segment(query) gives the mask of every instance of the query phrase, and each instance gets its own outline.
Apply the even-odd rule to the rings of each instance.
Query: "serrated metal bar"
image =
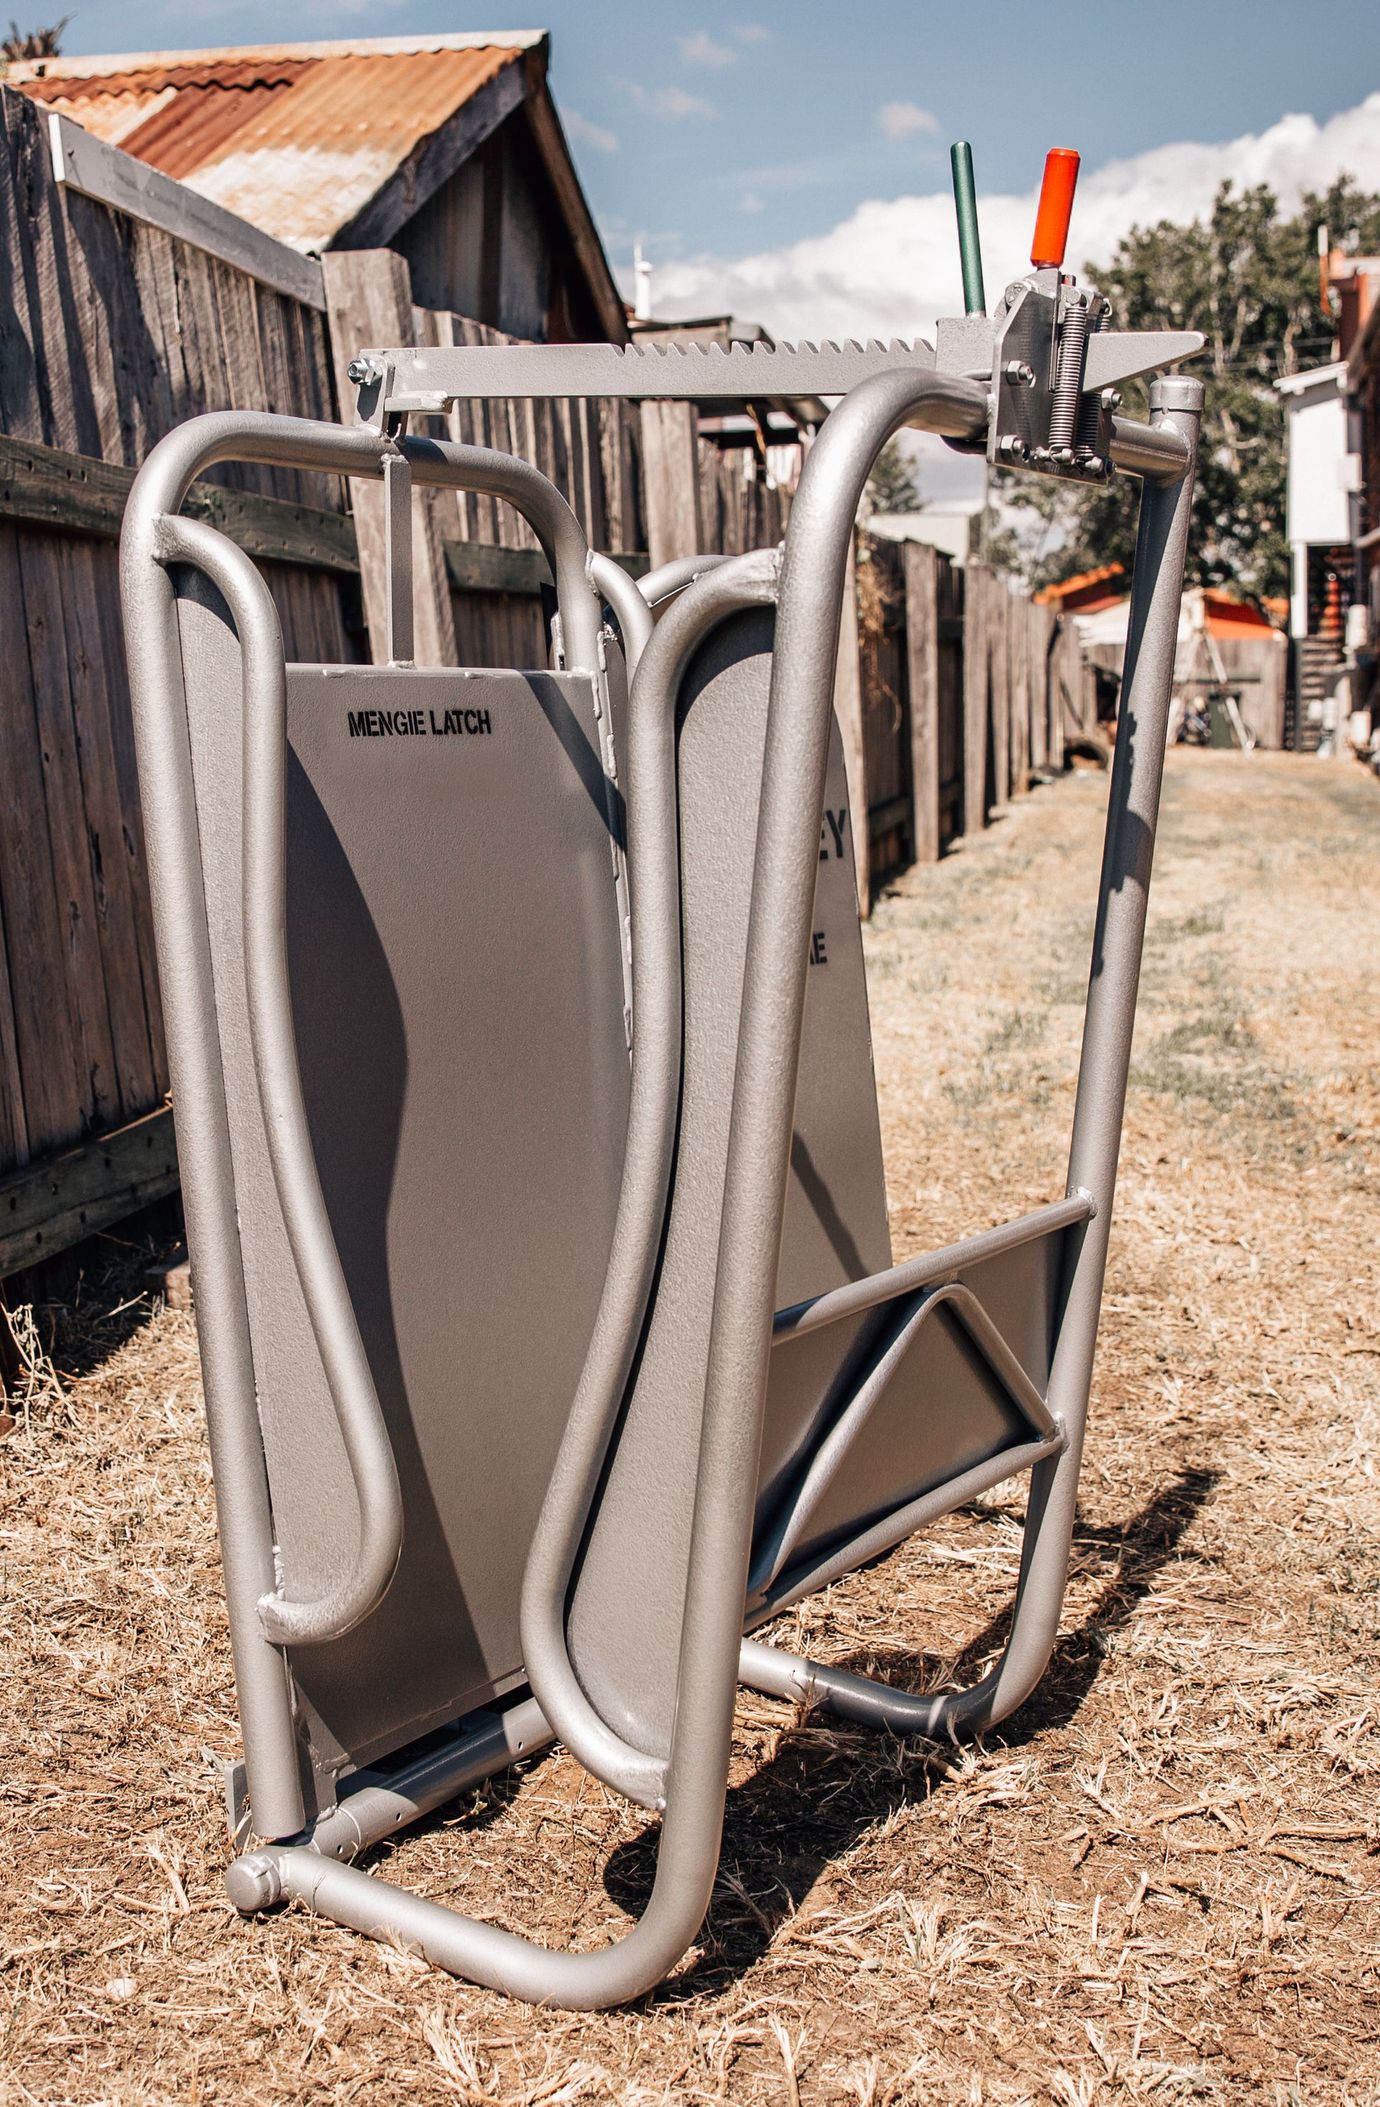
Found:
[[[360,367],[369,375],[360,387],[360,413],[367,423],[389,414],[436,412],[452,402],[472,398],[618,398],[630,400],[683,399],[702,401],[781,400],[847,393],[862,380],[878,372],[933,369],[935,353],[927,343],[891,342],[708,346],[699,344],[426,346],[376,349],[363,353]]]
[[[356,363],[365,375],[358,399],[361,417],[370,424],[389,414],[436,413],[459,399],[596,398],[782,402],[844,394],[876,372],[933,369],[936,355],[928,342],[876,341],[795,345],[665,343],[400,347],[367,350]],[[1170,367],[1200,351],[1204,340],[1197,332],[1100,332],[1090,338],[1084,388],[1089,393],[1136,375]]]

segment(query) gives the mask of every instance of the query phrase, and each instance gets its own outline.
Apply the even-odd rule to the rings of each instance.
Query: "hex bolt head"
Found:
[[[1007,362],[1004,368],[1004,377],[1010,383],[1015,385],[1034,386],[1036,379],[1035,371],[1029,363],[1019,360],[1012,360]]]
[[[347,376],[351,383],[357,387],[362,387],[380,378],[381,370],[378,361],[361,353],[351,360],[347,368]]]
[[[1023,441],[1015,435],[1005,435],[998,440],[997,455],[999,460],[1010,462],[1024,462],[1027,450]]]
[[[1123,398],[1120,391],[1114,387],[1108,387],[1102,391],[1099,399],[1101,406],[1105,411],[1113,412],[1120,407]]]

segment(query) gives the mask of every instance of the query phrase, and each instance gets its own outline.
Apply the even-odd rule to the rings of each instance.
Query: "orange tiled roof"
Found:
[[[1118,561],[1071,577],[1040,589],[1034,596],[1036,604],[1049,605],[1059,609],[1067,607],[1070,601],[1077,600],[1079,612],[1086,612],[1092,604],[1102,605],[1120,597],[1120,589],[1113,589],[1099,595],[1094,589],[1107,582],[1124,576],[1124,568]]]

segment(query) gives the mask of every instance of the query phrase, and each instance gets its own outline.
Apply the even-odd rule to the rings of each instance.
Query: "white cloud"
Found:
[[[571,139],[578,143],[608,154],[616,153],[619,149],[619,140],[614,132],[591,121],[567,106],[563,112],[564,127]]]
[[[899,141],[918,133],[933,133],[937,128],[937,120],[934,114],[909,101],[892,101],[883,105],[878,112],[878,125],[888,139]]]
[[[621,78],[616,83],[637,110],[667,119],[681,119],[694,116],[713,117],[718,114],[711,103],[676,86],[651,89],[641,83]]]
[[[867,335],[911,337],[930,330],[938,313],[961,313],[961,290],[952,201],[946,191],[865,202],[829,232],[734,260],[707,255],[667,265],[658,278],[658,313],[734,312],[758,319],[784,338]],[[1071,259],[1075,264],[1106,259],[1132,225],[1192,218],[1208,210],[1220,183],[1271,185],[1286,211],[1296,208],[1304,189],[1321,190],[1339,173],[1348,173],[1366,188],[1380,189],[1380,96],[1379,92],[1321,124],[1308,115],[1287,115],[1264,132],[1224,144],[1176,143],[1083,173],[1074,210]],[[989,195],[979,201],[989,306],[1006,282],[1026,270],[1036,202],[1034,189],[1025,195]],[[760,171],[750,177],[760,191]]]
[[[763,24],[753,21],[737,24],[731,32],[739,43],[749,46],[760,46],[773,41],[773,32]]]
[[[678,46],[682,62],[712,69],[721,69],[737,63],[738,54],[703,30],[689,36],[678,38]]]
[[[749,190],[742,195],[737,208],[740,213],[747,215],[754,215],[763,212],[766,208],[765,201],[756,192]]]

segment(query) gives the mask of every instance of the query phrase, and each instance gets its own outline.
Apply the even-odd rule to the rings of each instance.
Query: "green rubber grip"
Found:
[[[965,312],[969,314],[985,314],[986,306],[977,214],[975,186],[971,146],[966,140],[951,145],[951,168],[958,232]]]

